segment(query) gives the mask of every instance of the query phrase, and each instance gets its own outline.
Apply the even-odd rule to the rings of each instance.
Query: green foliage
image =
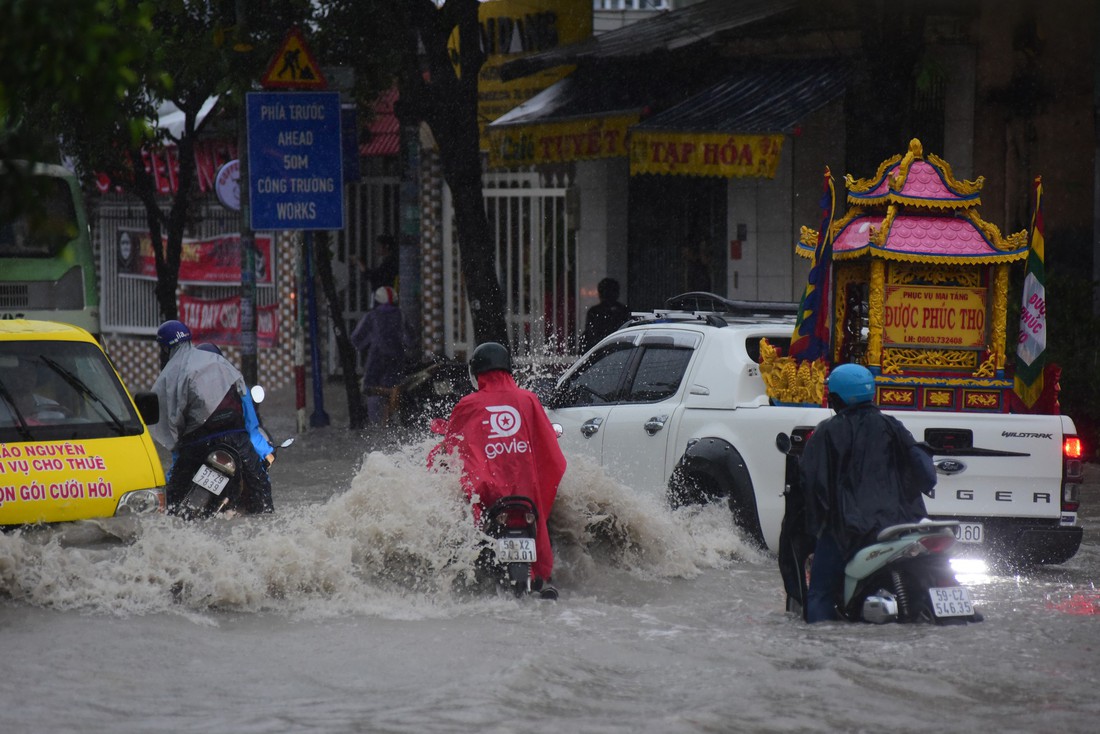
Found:
[[[152,29],[152,4],[127,0],[87,0],[75,4],[66,0],[5,0],[4,27],[0,39],[0,162],[20,159],[49,161],[58,159],[57,141],[58,119],[67,110],[80,110],[79,123],[86,130],[104,130],[116,127],[115,106],[142,83],[137,69],[148,55],[147,38]],[[19,208],[21,185],[8,171],[0,177],[0,198]],[[140,127],[125,126],[124,133],[130,137],[140,134]]]

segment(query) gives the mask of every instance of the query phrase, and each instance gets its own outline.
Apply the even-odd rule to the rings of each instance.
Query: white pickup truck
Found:
[[[760,339],[787,348],[793,328],[793,317],[771,315],[740,317],[684,312],[656,312],[635,325],[626,326],[599,343],[564,373],[544,399],[552,421],[563,425],[562,446],[567,454],[586,454],[602,464],[610,475],[637,491],[665,495],[673,504],[726,498],[741,528],[769,549],[776,550],[783,515],[786,457],[774,446],[777,433],[788,433],[798,445],[832,410],[820,407],[773,405],[768,399],[759,364]],[[1019,565],[1063,563],[1076,553],[1083,535],[1076,516],[1083,465],[1073,452],[1077,429],[1067,416],[892,410],[918,440],[933,446],[938,479],[934,498],[925,502],[931,517],[959,520],[958,540],[989,557]]]

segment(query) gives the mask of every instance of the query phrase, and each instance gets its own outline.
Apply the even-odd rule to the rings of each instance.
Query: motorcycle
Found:
[[[534,500],[524,495],[508,495],[498,499],[482,514],[480,529],[488,537],[483,542],[475,566],[477,577],[512,592],[517,598],[533,593],[544,599],[555,600],[559,597],[557,589],[532,577],[532,566],[537,560],[536,540],[538,532],[538,511]],[[448,419],[435,418],[430,421],[430,432],[440,435],[447,434]],[[429,454],[429,467],[436,459],[436,452],[442,444]],[[561,425],[553,424],[559,438],[561,434]]]
[[[207,456],[192,477],[188,491],[177,507],[169,512],[187,520],[205,518],[220,513],[226,513],[236,509],[241,501],[244,484],[238,473],[242,458],[236,448],[226,442],[215,439],[209,443]],[[273,456],[278,450],[293,445],[294,437],[288,438],[276,446],[265,429],[261,424],[260,429],[273,445]],[[265,392],[261,386],[254,386],[250,391],[254,403],[258,405],[264,400]],[[265,468],[271,465],[264,459]]]
[[[482,549],[477,564],[478,570],[487,575],[503,588],[510,591],[517,597],[534,592],[545,598],[557,598],[557,591],[551,587],[536,588],[532,582],[531,568],[537,557],[535,541],[537,533],[537,510],[531,498],[519,495],[509,495],[498,500],[486,511],[481,530],[494,541]]]
[[[836,602],[841,619],[881,624],[896,622],[907,623],[962,624],[982,621],[983,617],[975,607],[967,589],[959,584],[950,565],[950,550],[956,541],[953,530],[959,523],[953,520],[936,521],[926,519],[919,522],[894,525],[879,532],[874,542],[858,550],[846,565],[842,598]],[[777,449],[788,456],[785,487],[786,504],[780,542],[779,561],[788,595],[787,609],[805,616],[808,582],[812,569],[813,540],[804,532],[803,500],[797,477],[797,458],[809,432],[797,433],[793,438],[781,432],[776,438]]]

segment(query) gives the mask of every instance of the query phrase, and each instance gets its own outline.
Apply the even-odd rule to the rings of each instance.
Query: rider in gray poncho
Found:
[[[193,347],[189,328],[178,321],[167,321],[158,329],[157,340],[169,353],[169,359],[153,386],[161,407],[161,420],[149,427],[153,438],[172,451],[175,459],[165,488],[170,511],[188,492],[191,477],[203,462],[215,441],[235,448],[241,459],[241,476],[245,485],[238,511],[255,513],[273,511],[270,483],[266,470],[252,447],[245,423],[242,397],[247,389],[239,371],[222,356]]]

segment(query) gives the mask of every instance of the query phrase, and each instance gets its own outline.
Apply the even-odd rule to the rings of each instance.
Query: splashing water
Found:
[[[458,605],[503,603],[495,594],[477,594],[474,571],[480,536],[460,488],[457,470],[429,471],[424,467],[432,438],[387,453],[369,452],[347,490],[322,502],[283,509],[275,516],[217,519],[188,524],[171,517],[150,518],[140,524],[127,544],[104,547],[71,547],[56,538],[43,542],[23,530],[0,535],[0,594],[24,603],[51,608],[126,615],[168,612],[209,624],[209,611],[272,612],[318,618],[352,614],[375,614],[396,619],[446,616]],[[761,554],[736,531],[724,504],[673,510],[612,480],[592,461],[578,457],[570,459],[549,523],[555,551],[555,583],[560,587],[581,589],[594,572],[608,569],[645,579],[684,578]],[[317,484],[318,496],[330,497],[333,487]]]

